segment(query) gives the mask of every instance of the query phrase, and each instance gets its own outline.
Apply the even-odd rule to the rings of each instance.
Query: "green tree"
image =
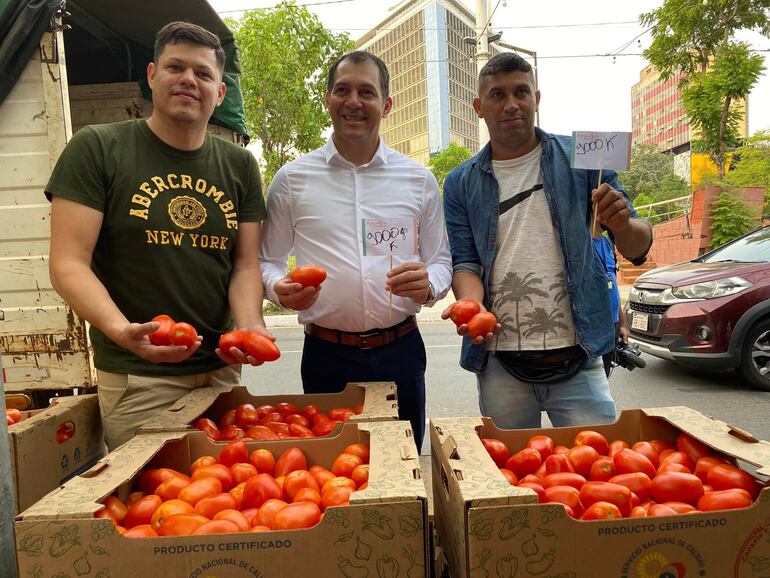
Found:
[[[712,204],[712,237],[710,243],[711,249],[720,246],[756,228],[759,218],[749,206],[730,192],[723,192]]]
[[[720,180],[724,175],[726,149],[737,144],[737,124],[742,115],[734,106],[737,101],[746,97],[764,69],[762,56],[751,52],[747,44],[733,41],[737,31],[754,30],[766,36],[770,35],[769,0],[665,0],[660,8],[640,16],[643,25],[650,26],[653,41],[643,54],[657,69],[664,80],[679,72],[686,74],[680,84],[683,102],[690,124],[701,135],[694,143],[696,148],[707,151],[717,167]]]
[[[729,187],[761,186],[765,188],[765,201],[764,214],[770,213],[770,129],[759,132],[745,140],[743,145],[737,149],[730,170],[726,172],[723,182]]]
[[[674,173],[674,158],[673,154],[661,152],[656,144],[641,144],[633,147],[629,171],[618,171],[618,179],[621,184],[632,200],[636,201],[636,197],[641,194],[645,194],[655,202],[688,195],[690,191],[686,181]]]
[[[456,167],[473,156],[468,149],[453,142],[450,142],[447,148],[431,157],[428,164],[429,168],[438,182],[440,188],[443,193],[443,186],[444,180],[449,172]]]
[[[246,11],[238,21],[229,18],[226,22],[233,32],[238,47],[241,66],[240,81],[244,99],[246,124],[250,134],[262,143],[263,181],[268,184],[279,168],[300,154],[314,149],[323,144],[322,132],[331,125],[323,100],[326,87],[326,73],[331,64],[343,53],[352,49],[354,45],[346,33],[334,34],[324,28],[318,17],[292,1],[281,3],[270,9]]]

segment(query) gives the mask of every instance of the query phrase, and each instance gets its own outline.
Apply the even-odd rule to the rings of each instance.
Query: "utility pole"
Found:
[[[490,58],[487,26],[489,18],[489,0],[476,0],[476,25],[475,29],[476,41],[476,52],[474,56],[476,62],[478,74]],[[483,148],[489,140],[489,135],[487,126],[484,120],[479,117],[479,149]]]

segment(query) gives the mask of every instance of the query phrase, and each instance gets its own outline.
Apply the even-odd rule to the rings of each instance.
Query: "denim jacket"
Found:
[[[573,323],[581,345],[590,359],[610,351],[614,346],[614,330],[606,276],[589,233],[592,218],[591,191],[597,187],[598,171],[570,168],[571,137],[552,135],[535,128],[541,147],[541,174],[552,221],[564,259],[565,280],[570,301]],[[499,187],[492,168],[491,147],[489,142],[478,154],[450,172],[444,181],[444,208],[454,272],[470,272],[481,277],[485,291],[484,306],[490,309],[489,277],[496,251],[499,211]],[[476,373],[482,371],[487,361],[486,344],[473,346],[466,335],[463,340],[460,363],[463,368]],[[613,171],[603,170],[601,180],[625,195],[633,217],[637,216],[625,191],[621,188]]]

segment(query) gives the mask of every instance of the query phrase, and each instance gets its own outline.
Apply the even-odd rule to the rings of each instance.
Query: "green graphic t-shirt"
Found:
[[[239,223],[262,221],[266,215],[256,160],[249,151],[208,134],[204,145],[196,151],[181,151],[167,145],[150,130],[145,120],[134,120],[113,124],[88,126],[76,133],[61,155],[46,188],[47,193],[72,200],[100,211],[104,214],[103,226],[93,253],[92,268],[124,315],[132,322],[143,323],[164,312],[175,320],[191,323],[203,337],[202,347],[189,359],[180,364],[153,364],[118,346],[97,329],[91,328],[95,366],[102,371],[143,375],[184,375],[212,371],[225,365],[214,353],[219,335],[232,326],[227,294]]]

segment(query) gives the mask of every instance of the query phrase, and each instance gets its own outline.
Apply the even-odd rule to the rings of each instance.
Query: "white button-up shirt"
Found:
[[[421,306],[410,299],[393,295],[390,318],[388,314],[389,294],[386,290],[386,274],[391,269],[390,256],[363,255],[362,224],[366,219],[395,219],[414,218],[418,224],[419,255],[393,255],[393,267],[406,262],[419,261],[425,263],[434,293],[432,304],[444,296],[451,285],[452,275],[451,259],[445,232],[442,203],[435,178],[429,171],[408,157],[385,146],[382,139],[374,156],[368,163],[357,167],[341,156],[330,137],[326,145],[283,166],[276,175],[270,187],[260,253],[261,269],[267,297],[277,304],[274,284],[286,275],[288,255],[293,251],[298,265],[317,265],[326,269],[328,275],[313,306],[299,313],[298,319],[301,324],[314,323],[323,327],[352,332],[362,332],[391,326],[418,312]]]

